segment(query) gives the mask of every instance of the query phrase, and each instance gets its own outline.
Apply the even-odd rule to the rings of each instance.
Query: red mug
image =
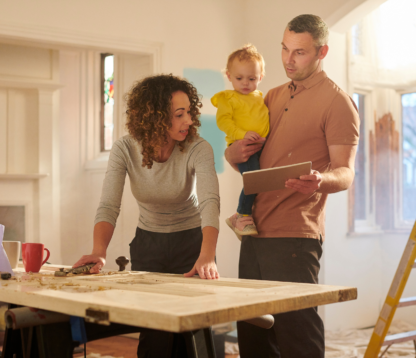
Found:
[[[48,249],[44,247],[44,244],[38,243],[22,243],[22,258],[24,267],[26,272],[35,272],[33,273],[39,272],[42,265],[49,259],[50,253]],[[43,261],[44,250],[46,250],[47,254],[45,259]]]

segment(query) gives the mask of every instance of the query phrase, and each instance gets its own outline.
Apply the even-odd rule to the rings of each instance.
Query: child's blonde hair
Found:
[[[261,54],[257,50],[255,46],[251,44],[246,44],[240,49],[236,50],[229,55],[227,62],[226,71],[229,71],[231,67],[234,60],[237,59],[242,62],[251,61],[256,61],[260,64],[261,74],[263,77],[265,73],[265,63],[263,58]]]

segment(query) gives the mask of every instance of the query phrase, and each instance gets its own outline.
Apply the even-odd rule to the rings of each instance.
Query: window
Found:
[[[402,109],[402,181],[403,199],[402,203],[403,217],[404,220],[416,220],[416,92],[414,93],[409,93],[401,95]]]
[[[365,95],[357,93],[353,93],[353,99],[358,109],[360,120],[359,145],[358,143],[355,165],[354,194],[354,220],[367,220],[366,209],[366,173],[365,166],[366,162],[365,149],[365,109],[364,105]]]
[[[351,28],[349,35],[349,57],[348,76],[350,88],[357,88],[353,97],[359,110],[361,119],[360,138],[355,166],[356,176],[349,194],[348,232],[355,234],[383,232],[388,233],[406,232],[416,218],[416,93],[413,83],[416,77],[416,63],[413,48],[404,55],[399,51],[391,51],[392,40],[399,38],[398,33],[406,33],[405,39],[411,38],[416,29],[413,9],[416,5],[415,0],[389,0],[372,12]],[[399,42],[393,41],[398,49],[403,48]]]
[[[353,56],[354,55],[364,55],[363,50],[363,21],[360,21],[360,22],[354,25],[351,29],[352,49]]]
[[[114,56],[111,54],[101,54],[101,110],[100,115],[101,137],[100,143],[101,152],[110,150],[113,144],[114,124]]]

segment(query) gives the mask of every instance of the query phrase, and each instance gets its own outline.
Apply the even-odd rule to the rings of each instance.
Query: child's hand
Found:
[[[259,134],[253,131],[249,131],[245,134],[244,138],[247,139],[254,141],[256,141],[260,139],[262,137]]]

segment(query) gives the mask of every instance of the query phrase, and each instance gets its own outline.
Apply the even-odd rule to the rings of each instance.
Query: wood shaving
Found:
[[[51,284],[47,287],[50,289],[56,290],[60,289],[60,286],[58,286],[54,284]]]
[[[120,274],[120,272],[118,271],[110,271],[106,272],[101,272],[97,274],[94,274],[94,276],[99,276],[114,275]]]

